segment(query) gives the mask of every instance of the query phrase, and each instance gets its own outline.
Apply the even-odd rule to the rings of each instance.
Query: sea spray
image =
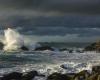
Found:
[[[4,48],[5,51],[11,50],[9,51],[15,50],[19,50],[22,46],[26,46],[27,47],[31,50],[32,50],[38,46],[38,45],[40,45],[35,42],[33,43],[31,42],[27,44],[26,42],[27,42],[25,38],[23,38],[25,37],[21,35],[18,31],[14,29],[8,28],[8,29],[4,31],[4,40],[5,38],[4,43],[5,45]]]
[[[4,50],[16,50],[22,46],[23,44],[24,46],[24,40],[23,36],[19,34],[16,30],[9,28],[8,29],[4,31],[5,43]]]

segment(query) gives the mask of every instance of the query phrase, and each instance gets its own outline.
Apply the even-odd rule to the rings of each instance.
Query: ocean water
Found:
[[[68,73],[74,73],[78,72],[82,70],[89,70],[91,73],[91,69],[93,65],[95,65],[100,64],[100,53],[92,52],[76,53],[77,52],[72,53],[68,53],[68,51],[62,51],[64,52],[58,51],[51,51],[45,50],[47,51],[33,51],[23,52],[25,51],[21,52],[17,52],[11,51],[13,52],[8,52],[0,51],[0,75],[3,76],[1,75],[16,71],[19,72],[26,72],[34,70],[36,70],[40,73],[44,74],[48,76],[48,75],[54,73],[52,72]],[[63,65],[67,68],[65,69],[61,68],[61,65]],[[40,80],[42,80],[41,78]]]

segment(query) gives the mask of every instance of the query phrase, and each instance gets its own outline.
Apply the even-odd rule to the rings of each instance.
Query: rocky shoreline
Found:
[[[7,74],[3,75],[0,79],[1,80],[38,80],[34,78],[37,77],[39,77],[46,78],[41,80],[100,80],[100,67],[98,64],[97,66],[93,66],[92,69],[91,73],[90,71],[89,73],[88,70],[84,70],[79,72],[80,73],[68,73],[62,74],[57,72],[53,73],[48,76],[44,75],[45,74],[40,74],[39,72],[32,70],[34,71],[31,71],[23,73],[18,72],[14,72]]]

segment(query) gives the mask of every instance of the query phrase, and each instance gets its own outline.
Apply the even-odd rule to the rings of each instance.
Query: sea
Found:
[[[64,73],[76,73],[82,70],[89,70],[91,73],[92,66],[95,65],[99,65],[100,63],[100,53],[98,53],[94,51],[86,51],[82,53],[74,51],[75,52],[69,53],[67,50],[63,51],[59,51],[60,48],[70,48],[74,50],[77,49],[82,49],[86,46],[90,44],[91,43],[62,43],[58,42],[60,43],[54,42],[56,43],[52,42],[52,43],[47,42],[49,43],[45,42],[47,43],[41,43],[39,44],[51,46],[56,48],[57,49],[59,50],[52,51],[48,50],[40,51],[2,51],[1,49],[0,54],[0,76],[4,76],[2,75],[7,74],[13,72],[28,72],[34,70],[38,71],[38,72],[47,76],[55,72]],[[40,78],[39,77],[33,80],[46,80],[46,77],[42,78],[44,77]],[[61,65],[63,65],[67,68],[62,68]]]

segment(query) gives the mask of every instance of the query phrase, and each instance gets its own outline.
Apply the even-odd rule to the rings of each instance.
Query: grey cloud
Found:
[[[69,13],[76,13],[91,14],[100,14],[100,4],[99,6],[100,1],[98,0],[90,0],[92,1],[88,0],[0,0],[1,9],[3,8],[16,9],[26,10],[24,9],[28,10],[26,9],[31,10],[35,10],[45,12],[51,12],[66,13],[64,14]]]
[[[59,32],[60,31],[62,30],[62,34],[63,32],[64,34],[63,28],[64,26],[66,29],[64,29],[65,30],[68,28],[78,28],[83,28],[84,31],[84,28],[100,28],[100,16],[84,16],[76,15],[60,16],[33,16],[27,13],[28,14],[21,13],[21,15],[18,14],[20,13],[13,14],[7,13],[9,14],[2,16],[1,14],[0,17],[0,27],[3,27],[1,28],[5,27],[5,24],[9,25],[7,26],[11,25],[15,27],[23,27],[25,31],[26,30],[35,29],[37,27],[41,27],[40,31],[41,29],[41,32],[44,28],[42,27],[45,27],[45,29],[49,29],[47,28],[52,27],[54,31],[54,28],[56,32],[56,28]],[[72,29],[69,29],[69,31],[67,30],[67,32],[73,32],[70,30]],[[77,29],[76,30],[76,31],[74,30],[76,33],[77,31]],[[89,32],[91,31],[90,29]]]

